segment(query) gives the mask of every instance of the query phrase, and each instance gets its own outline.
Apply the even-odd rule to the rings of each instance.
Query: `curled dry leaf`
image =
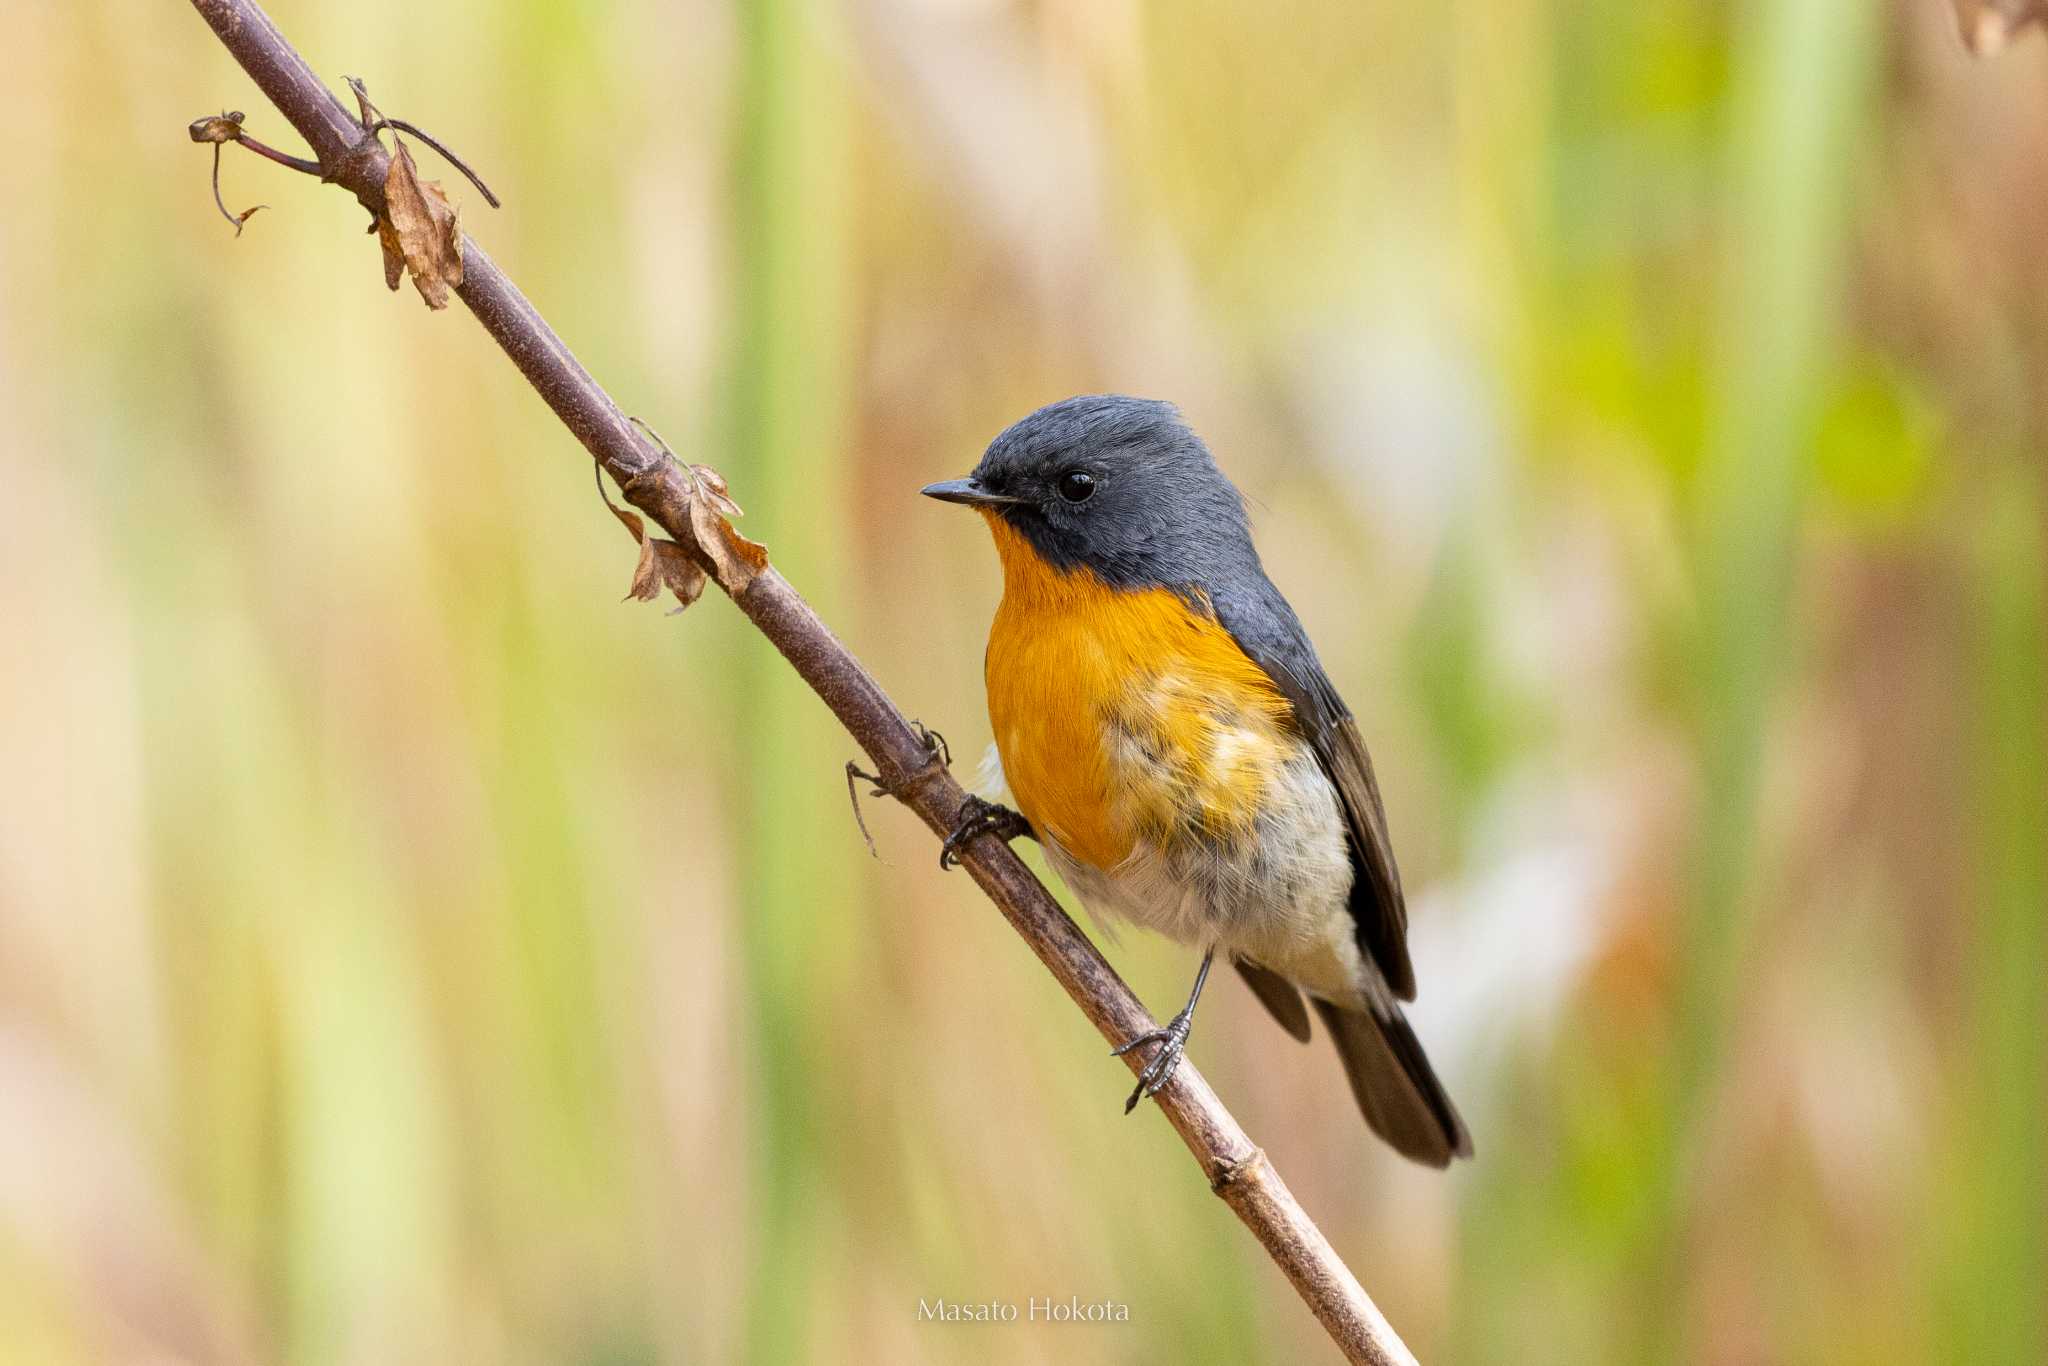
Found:
[[[735,531],[728,520],[741,513],[722,476],[708,465],[684,466],[690,477],[690,523],[698,550],[720,582],[731,594],[743,591],[767,564],[766,548]],[[633,536],[641,549],[628,595],[629,599],[652,602],[666,586],[678,600],[677,612],[694,603],[701,595],[708,577],[705,566],[678,542],[649,535],[643,516],[615,504],[605,490],[601,471],[598,475],[598,490],[608,509]]]
[[[689,465],[693,480],[691,522],[701,550],[711,560],[722,585],[735,594],[745,589],[767,564],[767,548],[734,530],[729,519],[741,515],[741,510],[730,496],[724,477],[708,465]]]
[[[648,535],[643,517],[612,504],[607,496],[607,507],[638,541],[640,553],[628,595],[631,600],[654,601],[664,586],[671,591],[679,603],[678,611],[691,605],[701,596],[706,580],[705,571],[690,558],[684,548],[672,540]]]
[[[2048,0],[1954,0],[1963,38],[1974,54],[1984,57],[1995,53],[2028,27],[2048,21]]]
[[[222,203],[221,209],[229,218],[236,228],[236,235],[239,236],[245,223],[257,212],[269,206],[262,204],[257,204],[237,214],[228,212]]]
[[[437,182],[420,180],[405,142],[396,138],[385,181],[385,207],[377,222],[388,288],[397,291],[402,276],[409,270],[422,298],[430,309],[445,309],[450,288],[459,287],[463,280],[462,240],[457,211]]]
[[[245,116],[242,111],[225,111],[219,115],[205,116],[191,121],[188,131],[193,141],[199,143],[224,144],[240,140]]]

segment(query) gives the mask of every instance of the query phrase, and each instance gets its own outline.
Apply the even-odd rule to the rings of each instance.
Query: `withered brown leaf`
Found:
[[[713,563],[721,584],[734,594],[744,590],[769,562],[765,546],[746,537],[733,528],[729,519],[741,515],[741,509],[730,496],[725,478],[709,465],[689,465],[694,484],[690,519],[700,548]]]
[[[645,518],[614,503],[605,489],[602,468],[595,470],[599,494],[608,509],[639,543],[640,553],[628,597],[640,601],[653,601],[665,585],[677,597],[679,611],[695,602],[713,573],[724,588],[736,595],[745,589],[768,563],[766,547],[736,532],[728,519],[742,514],[722,475],[707,465],[682,465],[656,433],[636,418],[635,422],[649,433],[667,458],[689,475],[689,521],[698,554],[710,564],[710,570],[678,542],[648,535]]]
[[[704,570],[690,558],[682,546],[669,539],[647,535],[644,519],[640,515],[611,503],[607,496],[607,507],[639,542],[640,554],[627,597],[633,601],[654,601],[662,588],[667,587],[677,599],[680,610],[691,605],[701,596],[707,577]]]
[[[385,207],[377,222],[387,284],[394,292],[408,270],[427,307],[438,310],[447,307],[449,289],[460,286],[463,278],[462,241],[457,208],[451,203],[437,181],[421,181],[405,143],[396,137],[385,182]]]
[[[206,116],[193,120],[187,128],[193,142],[220,144],[238,141],[242,135],[242,126],[245,120],[244,112],[238,111],[225,111],[218,115]]]

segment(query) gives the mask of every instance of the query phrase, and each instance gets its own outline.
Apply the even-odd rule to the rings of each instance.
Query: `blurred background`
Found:
[[[275,4],[271,12],[323,76],[351,74],[477,164],[507,203],[495,214],[423,149],[470,226],[625,407],[728,476],[755,535],[911,713],[946,733],[965,773],[988,741],[979,665],[999,578],[981,527],[915,496],[1041,402],[1106,389],[1176,399],[1250,498],[1270,571],[1304,615],[1376,755],[1413,904],[1421,1031],[1473,1126],[1479,1157],[1446,1177],[1405,1165],[1366,1134],[1325,1044],[1293,1045],[1231,979],[1206,1002],[1190,1051],[1421,1357],[1432,1362],[2043,1362],[2048,1318],[2043,449],[2048,420],[2048,41],[1972,61],[1946,0],[1510,0],[1455,6],[1106,0]],[[621,599],[634,560],[577,447],[468,317],[387,292],[350,200],[231,148],[221,178],[230,208],[269,203],[238,240],[217,214],[186,121],[229,106],[274,145],[299,145],[187,5],[9,6],[10,147],[0,171],[0,1360],[11,1362],[1278,1362],[1332,1359],[1327,1340],[1154,1114],[1121,1115],[1128,1077],[1015,937],[902,810],[871,800],[872,860],[846,809],[847,738],[717,594],[680,619]],[[1050,1298],[1127,1305],[1121,1324],[919,1324],[918,1301]],[[1108,953],[1156,1012],[1182,998],[1193,956],[1138,933]]]

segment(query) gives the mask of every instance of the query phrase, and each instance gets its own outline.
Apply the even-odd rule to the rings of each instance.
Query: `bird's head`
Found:
[[[926,496],[975,508],[989,520],[1009,570],[1011,557],[1029,552],[1057,571],[1086,569],[1115,588],[1200,587],[1239,568],[1252,551],[1242,500],[1201,441],[1169,403],[1117,395],[1093,395],[1067,399],[1039,409],[996,436],[969,477],[929,485],[922,490]]]

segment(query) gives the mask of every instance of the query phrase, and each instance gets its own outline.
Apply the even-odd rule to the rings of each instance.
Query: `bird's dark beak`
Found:
[[[923,495],[942,501],[977,507],[1017,503],[1026,501],[1017,497],[999,494],[984,489],[972,478],[943,481],[922,488]]]

